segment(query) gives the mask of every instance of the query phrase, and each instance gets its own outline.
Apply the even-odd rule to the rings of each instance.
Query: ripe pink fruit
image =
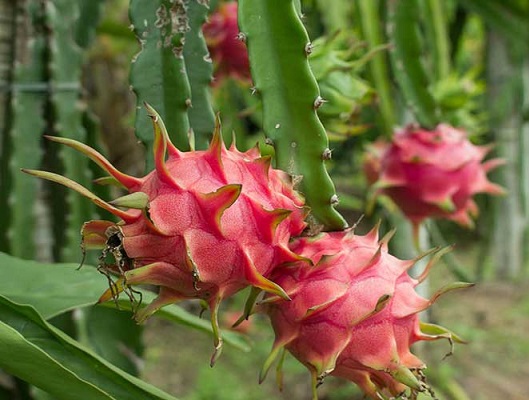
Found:
[[[396,132],[391,143],[377,143],[368,150],[364,166],[367,178],[373,186],[376,195],[388,195],[416,227],[425,219],[430,217],[450,219],[466,227],[473,227],[471,216],[476,216],[479,210],[472,197],[478,193],[503,194],[504,190],[499,186],[490,182],[486,176],[489,171],[503,163],[499,158],[481,162],[490,150],[491,146],[476,146],[469,141],[465,132],[445,124],[439,124],[433,132],[410,125],[400,131]]]
[[[216,65],[215,75],[219,80],[225,77],[232,77],[238,79],[249,81],[251,79],[248,55],[244,42],[238,39],[239,30],[238,26],[237,13],[238,8],[236,2],[222,3],[216,12],[211,15],[208,22],[203,26],[203,30],[211,57]]]
[[[324,233],[314,238],[299,238],[290,247],[297,253],[312,260],[316,266],[312,267],[305,262],[298,262],[288,269],[279,271],[275,278],[292,300],[288,302],[272,294],[263,300],[262,307],[270,317],[276,336],[271,354],[265,363],[261,376],[262,381],[275,358],[286,348],[311,371],[315,399],[317,385],[326,376],[330,374],[348,379],[360,386],[367,395],[375,399],[386,398],[380,396],[396,396],[408,389],[414,392],[429,390],[421,372],[425,364],[410,352],[410,346],[417,341],[443,338],[460,341],[458,337],[440,326],[419,322],[418,313],[428,308],[440,295],[449,290],[470,286],[463,283],[457,283],[441,289],[430,300],[422,298],[414,290],[415,286],[425,279],[431,266],[446,250],[437,252],[431,259],[421,276],[416,279],[410,277],[406,271],[416,262],[400,260],[387,253],[387,244],[391,234],[379,241],[377,227],[365,236],[356,236],[353,231]]]
[[[116,170],[102,155],[82,143],[62,138],[49,138],[84,153],[103,168],[114,180],[129,191],[129,195],[107,203],[76,183],[58,175],[39,171],[25,171],[68,186],[88,197],[98,205],[122,219],[118,224],[108,221],[90,221],[85,224],[82,231],[84,247],[101,249],[115,257],[115,265],[100,267],[118,274],[121,278],[101,297],[102,301],[115,297],[118,292],[129,290],[130,285],[148,284],[160,286],[158,299],[136,313],[136,317],[140,322],[163,306],[184,299],[195,298],[204,300],[209,304],[217,349],[221,346],[218,330],[217,312],[221,300],[250,285],[288,299],[282,288],[267,278],[276,266],[301,259],[287,248],[291,236],[300,234],[305,227],[303,201],[293,189],[286,173],[270,168],[270,157],[261,157],[257,148],[244,152],[238,151],[234,145],[228,151],[222,141],[218,124],[210,146],[206,151],[181,152],[170,142],[162,121],[153,109],[147,108],[154,122],[155,137],[154,148],[156,169],[141,179],[128,176]]]

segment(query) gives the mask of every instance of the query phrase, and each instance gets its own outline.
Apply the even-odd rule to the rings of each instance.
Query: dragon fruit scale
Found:
[[[80,185],[60,175],[42,171],[24,170],[26,172],[70,187],[121,219],[118,223],[107,221],[88,221],[82,228],[83,249],[103,249],[101,270],[120,276],[102,296],[100,301],[106,301],[129,289],[131,285],[148,284],[160,286],[159,293],[154,302],[136,312],[136,320],[142,321],[161,307],[185,299],[202,299],[209,305],[215,338],[216,352],[211,360],[213,364],[220,351],[221,343],[218,325],[218,309],[221,300],[250,285],[283,298],[289,298],[281,287],[267,278],[276,266],[301,259],[288,248],[291,236],[299,235],[305,227],[303,200],[293,189],[287,174],[270,167],[270,157],[261,157],[257,148],[241,153],[233,144],[229,150],[224,146],[218,122],[209,149],[202,151],[180,152],[170,141],[160,116],[149,106],[145,105],[153,121],[155,136],[154,146],[155,170],[141,179],[120,173],[97,151],[81,143],[69,139],[53,137],[49,139],[69,146],[85,154],[106,171],[114,181],[128,190],[129,194],[110,202],[105,202]],[[108,265],[104,260],[109,253],[115,259]]]
[[[308,368],[312,375],[313,399],[317,398],[316,388],[326,375],[342,377],[355,383],[371,398],[378,399],[431,391],[422,372],[425,367],[424,363],[409,350],[414,342],[447,338],[450,342],[462,340],[456,335],[437,325],[419,322],[418,313],[426,309],[442,294],[450,290],[471,286],[465,283],[455,283],[442,288],[429,299],[422,298],[414,290],[415,286],[425,279],[431,267],[448,249],[437,250],[420,276],[415,279],[409,276],[407,271],[417,260],[399,260],[388,253],[386,246],[392,234],[378,240],[378,226],[370,232],[364,236],[355,235],[353,230],[325,233],[316,236],[296,239],[291,246],[292,250],[313,261],[314,266],[300,261],[274,276],[275,281],[284,289],[291,299],[287,301],[275,295],[267,295],[259,306],[270,318],[276,336],[272,351],[265,363],[260,377],[262,381],[276,358],[287,350]]]
[[[488,180],[487,173],[504,162],[500,159],[493,159],[483,162],[484,157],[491,151],[491,146],[475,146],[468,140],[466,132],[445,124],[441,124],[431,131],[411,125],[395,133],[391,143],[377,142],[368,149],[364,164],[364,169],[368,182],[372,184],[375,195],[385,195],[392,199],[416,228],[425,219],[430,217],[450,219],[466,227],[473,227],[472,217],[477,216],[478,208],[473,199],[476,193],[504,194],[504,189]]]

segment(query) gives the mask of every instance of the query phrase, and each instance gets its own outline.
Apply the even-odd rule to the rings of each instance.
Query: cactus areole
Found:
[[[415,279],[406,273],[416,260],[400,260],[387,253],[387,246],[391,233],[379,241],[377,227],[365,236],[355,235],[353,231],[324,233],[312,238],[300,238],[293,243],[292,249],[313,262],[315,266],[311,266],[304,262],[299,262],[275,277],[277,283],[282,286],[292,300],[286,301],[275,295],[267,295],[261,307],[270,317],[276,336],[272,351],[261,373],[262,380],[276,357],[286,349],[311,371],[315,399],[317,386],[329,374],[347,379],[357,384],[370,398],[379,399],[427,391],[431,391],[422,372],[426,365],[410,352],[410,346],[417,341],[446,338],[450,341],[461,341],[454,334],[439,326],[419,322],[418,313],[426,309],[443,293],[450,290],[470,286],[463,283],[455,283],[438,291],[431,299],[422,298],[414,290],[415,286],[426,278],[430,268],[446,250],[442,250],[433,256],[421,276]]]
[[[504,162],[500,159],[493,159],[483,162],[484,157],[490,152],[492,146],[475,146],[468,140],[466,132],[441,123],[432,131],[410,125],[396,132],[391,143],[378,142],[368,150],[364,166],[367,178],[372,183],[375,195],[386,195],[394,201],[406,216],[416,227],[425,219],[431,217],[452,220],[466,227],[473,227],[472,217],[477,215],[478,208],[472,197],[477,193],[504,194],[503,188],[490,182],[486,173]]]
[[[154,125],[155,137],[154,148],[155,170],[142,178],[128,176],[118,171],[96,151],[81,143],[69,139],[49,138],[84,153],[103,168],[115,182],[131,193],[107,203],[76,183],[58,175],[40,171],[25,171],[71,187],[120,218],[122,222],[92,221],[85,223],[82,229],[83,246],[87,249],[103,249],[100,269],[120,276],[101,297],[101,301],[109,300],[123,290],[132,296],[130,285],[147,284],[160,286],[157,300],[136,312],[136,319],[142,321],[161,307],[185,299],[201,299],[209,304],[217,351],[221,345],[218,329],[217,313],[220,301],[250,285],[288,299],[282,288],[267,278],[275,267],[301,259],[288,248],[290,237],[299,235],[305,227],[303,200],[292,188],[288,174],[271,168],[269,157],[261,157],[257,148],[240,153],[233,144],[229,150],[224,146],[218,123],[208,150],[181,152],[170,142],[162,121],[156,112],[147,106]],[[107,263],[109,253],[114,261]],[[212,364],[218,355],[218,350],[212,360]]]

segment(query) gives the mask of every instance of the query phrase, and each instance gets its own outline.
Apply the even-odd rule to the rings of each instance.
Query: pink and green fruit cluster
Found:
[[[415,125],[409,125],[403,129],[396,131],[390,142],[379,141],[369,147],[365,158],[364,169],[367,179],[372,186],[374,196],[384,195],[391,198],[415,227],[427,218],[438,218],[452,220],[465,227],[473,227],[473,217],[477,216],[479,210],[473,196],[479,193],[504,194],[504,189],[488,180],[487,173],[503,163],[503,159],[493,159],[483,162],[484,158],[491,150],[492,146],[477,146],[470,142],[465,131],[446,124],[440,124],[433,130],[424,129]]]
[[[271,167],[270,157],[261,156],[257,147],[242,153],[235,145],[225,148],[218,123],[208,150],[181,152],[173,145],[158,114],[147,105],[154,129],[155,170],[140,179],[117,171],[97,150],[70,139],[49,138],[86,154],[108,174],[108,179],[129,193],[108,203],[73,181],[54,173],[25,170],[31,174],[60,183],[77,191],[117,217],[119,221],[88,221],[82,228],[83,249],[97,249],[110,257],[101,257],[100,271],[117,277],[99,301],[107,301],[125,292],[133,298],[135,285],[148,284],[158,286],[158,297],[150,304],[136,311],[137,320],[142,321],[162,307],[186,299],[198,299],[209,304],[215,348],[211,363],[215,363],[222,346],[218,315],[220,302],[249,286],[253,288],[243,320],[254,311],[267,313],[276,336],[272,351],[261,373],[262,380],[276,357],[287,351],[307,367],[312,377],[314,399],[317,385],[329,374],[353,381],[371,398],[386,398],[429,390],[423,374],[424,363],[411,353],[410,346],[416,342],[445,338],[452,342],[461,339],[440,326],[420,322],[419,313],[427,308],[444,292],[469,285],[459,283],[443,288],[427,300],[414,291],[443,251],[433,254],[428,265],[420,276],[413,278],[407,272],[416,260],[401,260],[388,253],[389,234],[379,240],[378,226],[364,236],[356,234],[353,229],[308,236],[305,222],[308,209],[286,173]],[[379,190],[399,189],[399,196],[408,196],[421,190],[406,181],[415,168],[426,188],[431,188],[423,174],[438,167],[434,175],[436,196],[424,198],[424,208],[416,206],[415,221],[420,221],[433,206],[438,207],[438,215],[445,211],[438,204],[450,200],[458,217],[470,207],[469,195],[481,190],[493,191],[485,176],[486,168],[480,162],[487,150],[469,145],[458,131],[442,126],[433,134],[418,130],[399,134],[381,165],[396,165],[391,169],[374,167],[372,174],[387,184]],[[454,185],[462,180],[468,186],[458,190]],[[450,178],[446,189],[443,182],[445,174]],[[444,152],[453,156],[443,163]],[[264,292],[255,309],[253,302]]]

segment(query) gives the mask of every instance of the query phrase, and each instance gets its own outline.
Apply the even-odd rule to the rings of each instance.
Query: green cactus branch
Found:
[[[526,17],[516,6],[517,2],[509,1],[505,0],[501,1],[485,0],[457,0],[461,5],[469,11],[477,13],[486,23],[506,36],[525,47],[527,47],[529,40],[529,25]]]
[[[417,0],[389,0],[389,7],[388,36],[391,40],[392,47],[390,51],[391,59],[396,79],[403,93],[406,102],[420,124],[426,128],[433,128],[438,122],[437,108],[433,97],[429,90],[429,80],[422,62],[422,56],[421,39],[419,29],[419,9]]]
[[[319,11],[322,15],[322,19],[327,31],[331,33],[337,30],[343,30],[349,28],[351,25],[351,18],[353,3],[349,0],[334,0],[330,2],[326,0],[318,0],[316,1]]]
[[[98,25],[103,12],[103,7],[105,3],[105,0],[91,0],[89,1],[80,1],[79,8],[78,23],[75,24],[74,30],[74,41],[82,48],[87,48],[94,38],[96,33],[95,27]]]
[[[316,110],[323,104],[316,81],[309,67],[307,56],[311,49],[310,41],[292,0],[239,0],[239,26],[248,46],[251,70],[256,90],[261,97],[263,105],[263,127],[266,135],[273,143],[275,149],[277,166],[293,175],[302,175],[301,188],[314,217],[327,230],[342,230],[347,225],[343,217],[333,208],[337,200],[334,185],[325,168],[325,160],[330,157],[326,132],[318,117]]]
[[[86,132],[83,125],[83,109],[80,105],[80,90],[81,70],[83,62],[82,48],[77,45],[72,37],[72,31],[80,24],[84,24],[85,45],[87,45],[90,37],[94,34],[98,19],[79,21],[80,13],[80,2],[68,0],[55,0],[47,5],[47,15],[49,28],[52,33],[49,37],[49,79],[51,91],[51,103],[54,113],[53,128],[56,134],[83,142],[86,142]],[[65,200],[68,211],[65,221],[64,242],[62,246],[61,261],[79,261],[79,228],[85,221],[91,217],[92,206],[71,191],[66,194]],[[80,155],[65,149],[60,149],[60,155],[64,168],[65,175],[85,186],[91,186],[91,177],[89,173],[88,161]],[[56,87],[65,87],[65,90],[57,90]]]
[[[373,84],[376,90],[379,101],[379,106],[383,131],[386,135],[391,136],[396,122],[395,111],[389,78],[389,73],[387,65],[387,54],[383,53],[375,54],[369,64],[370,72]],[[385,43],[382,30],[380,26],[379,0],[358,0],[358,6],[359,18],[362,30],[362,35],[367,42],[370,50]]]
[[[432,52],[432,65],[435,72],[436,80],[444,79],[449,75],[451,67],[450,58],[450,44],[448,38],[444,2],[441,0],[426,0],[421,3],[425,20],[425,25],[426,35],[430,43],[428,47]]]
[[[9,233],[5,243],[9,243],[8,247],[11,254],[19,257],[32,259],[35,255],[34,231],[35,227],[35,215],[31,206],[37,196],[39,183],[21,174],[19,168],[23,166],[34,168],[39,166],[42,156],[40,148],[41,135],[44,129],[45,123],[42,112],[46,98],[46,91],[29,90],[38,82],[43,82],[46,76],[44,57],[46,50],[46,40],[44,36],[38,33],[42,30],[44,18],[44,9],[39,3],[26,4],[26,22],[36,34],[17,46],[25,55],[17,54],[18,62],[14,64],[13,89],[11,100],[11,128],[8,135],[9,143],[3,150],[5,161],[9,160],[8,167],[5,171],[8,176],[2,176],[2,196],[8,196],[6,207],[2,212],[8,214],[2,218],[5,229],[1,229]]]
[[[189,108],[188,113],[191,126],[195,135],[195,144],[197,149],[206,149],[215,127],[215,116],[211,102],[210,85],[213,71],[213,67],[201,28],[206,21],[208,10],[207,4],[203,1],[195,0],[191,0],[188,5],[188,15],[190,28],[185,37],[184,54],[191,91],[191,98],[192,106]]]
[[[146,145],[147,171],[153,168],[152,150],[153,138],[150,120],[142,106],[144,102],[151,104],[160,114],[166,125],[172,141],[180,150],[189,150],[189,138],[190,128],[188,114],[188,109],[191,105],[191,91],[184,61],[184,38],[189,29],[189,17],[187,13],[187,0],[131,0],[129,10],[130,18],[134,31],[141,45],[141,51],[132,62],[130,76],[130,82],[137,99],[137,108],[135,128],[137,137]]]
[[[15,36],[16,24],[16,10],[14,2],[0,0],[0,15],[4,16],[4,23],[0,25],[0,42],[5,45],[0,47],[0,84],[5,90],[0,90],[0,219],[5,222],[4,229],[0,229],[0,251],[9,252],[8,231],[8,224],[10,215],[8,195],[9,191],[9,152],[10,144],[9,131],[11,123],[10,118],[11,109],[10,105],[12,94],[4,88],[13,84],[13,71],[15,63],[16,35]]]

